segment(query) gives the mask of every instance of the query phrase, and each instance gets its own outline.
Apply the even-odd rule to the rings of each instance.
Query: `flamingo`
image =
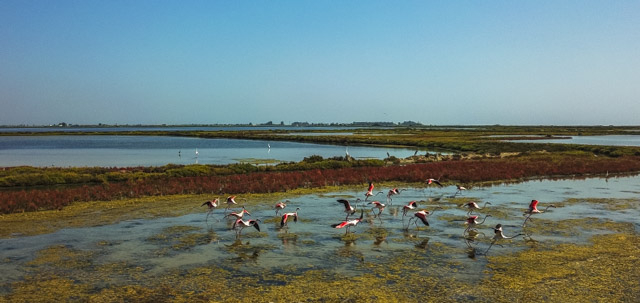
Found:
[[[493,245],[498,241],[502,239],[512,239],[525,234],[520,233],[516,235],[509,237],[504,235],[503,232],[502,225],[498,223],[494,229],[494,235],[493,240],[489,247],[485,253],[486,254]]]
[[[523,228],[528,220],[532,220],[530,218],[533,214],[546,212],[550,207],[555,208],[556,208],[556,206],[552,204],[548,205],[543,212],[537,209],[537,204],[538,206],[539,201],[534,199],[535,200],[532,200],[529,206],[529,209],[522,215],[526,216],[526,217],[522,225]]]
[[[415,201],[410,201],[407,205],[403,206],[403,220],[409,210],[413,210],[413,209],[417,208],[417,202]]]
[[[202,204],[201,206],[203,206],[207,205],[208,207],[208,211],[205,222],[206,221],[207,221],[209,216],[213,211],[214,209],[218,207],[219,200],[217,197],[216,199],[207,201]]]
[[[392,188],[394,189],[389,190],[387,194],[387,201],[388,203],[392,202],[392,196],[400,194],[401,189],[396,188]]]
[[[285,200],[284,202],[280,202],[275,205],[276,215],[277,216],[280,210],[286,208],[287,204],[285,202],[290,202],[289,200]]]
[[[242,210],[242,211],[238,213],[236,212],[232,212],[229,214],[223,217],[226,217],[224,218],[232,216],[236,217],[236,219],[242,219],[244,214],[251,215],[245,208],[243,205]]]
[[[417,224],[418,219],[422,221],[422,222],[425,226],[429,226],[429,222],[427,221],[427,217],[432,216],[435,211],[443,208],[441,207],[437,207],[432,211],[431,212],[424,210],[414,212],[414,217],[410,218],[408,223],[406,229],[408,229],[413,219],[416,226],[417,228],[418,226],[418,222]]]
[[[436,179],[430,178],[426,180],[427,184],[428,185],[435,184],[439,186],[439,187],[443,187],[444,186],[440,183],[439,179]]]
[[[374,215],[374,217],[376,217],[380,216],[382,212],[386,206],[386,205],[378,201],[375,201],[367,203],[369,204],[373,204],[375,209],[376,207],[379,211],[377,215]],[[372,209],[373,211],[373,208]]]
[[[460,185],[456,185],[457,189],[456,194],[455,192],[454,197],[459,194],[462,194],[462,190],[463,191],[468,189]]]
[[[469,217],[473,211],[476,210],[481,210],[485,208],[487,204],[491,205],[491,203],[489,202],[485,202],[485,203],[481,209],[478,204],[475,202],[469,202],[462,205],[464,207],[466,207],[470,210],[466,213]]]
[[[484,223],[487,217],[489,217],[492,215],[486,215],[484,219],[480,223],[478,220],[478,216],[469,216],[466,220],[465,224],[468,225],[466,229],[464,230],[463,235],[463,236],[468,232],[475,229],[476,226]]]
[[[234,205],[237,205],[237,202],[235,200],[236,196],[230,196],[226,198],[227,207],[225,209],[225,214],[227,210]]]
[[[366,202],[368,198],[372,196],[376,196],[381,193],[383,193],[384,192],[379,192],[374,195],[373,192],[374,186],[372,182],[369,182],[369,186],[367,192],[365,194],[365,202]]]
[[[257,229],[256,230],[260,231],[260,228],[258,222],[260,222],[260,220],[258,219],[245,221],[239,218],[234,223],[232,227],[232,229],[236,230],[236,238],[239,238],[243,229],[246,227],[253,226]]]
[[[349,201],[345,199],[338,199],[337,202],[344,204],[345,209],[344,212],[347,213],[345,220],[347,220],[349,216],[355,213],[356,209],[352,206],[351,206]],[[359,198],[355,201],[361,201]]]
[[[301,208],[297,207],[295,212],[291,213],[286,213],[282,215],[282,217],[280,225],[281,227],[286,226],[288,226],[287,223],[289,217],[293,217],[294,222],[298,223],[297,222],[298,218],[298,210]]]
[[[336,224],[332,224],[331,227],[338,229],[341,228],[346,227],[346,231],[345,233],[346,235],[349,231],[351,226],[355,226],[362,221],[363,217],[363,210],[361,210],[361,216],[357,219],[350,220],[346,220],[340,223]]]

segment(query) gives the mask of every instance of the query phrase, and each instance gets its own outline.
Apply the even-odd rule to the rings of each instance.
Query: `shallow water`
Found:
[[[125,221],[117,224],[86,228],[71,228],[44,235],[3,239],[0,244],[0,289],[9,290],[8,283],[20,280],[34,267],[28,263],[38,257],[38,252],[52,246],[63,245],[67,248],[92,253],[92,264],[131,263],[143,268],[146,273],[161,275],[167,271],[211,265],[233,269],[239,275],[251,275],[251,271],[266,269],[277,272],[283,268],[297,272],[313,269],[323,269],[342,274],[360,274],[368,269],[354,266],[362,262],[387,262],[391,257],[408,253],[426,257],[421,262],[446,263],[456,270],[443,274],[457,276],[464,272],[464,279],[480,279],[487,262],[483,255],[489,247],[493,233],[492,227],[501,222],[506,236],[524,233],[528,236],[501,241],[487,252],[491,255],[506,254],[532,246],[556,243],[586,243],[591,235],[613,232],[606,227],[597,227],[608,222],[631,224],[636,232],[640,230],[640,225],[637,219],[640,215],[640,176],[633,177],[530,181],[524,183],[472,188],[454,197],[455,186],[440,188],[408,188],[388,202],[381,218],[373,218],[370,208],[358,203],[365,212],[365,221],[351,229],[354,233],[345,237],[345,230],[330,228],[331,224],[340,222],[345,219],[342,205],[335,201],[339,198],[355,199],[363,197],[364,189],[358,192],[348,191],[317,195],[307,195],[293,198],[284,211],[291,212],[300,207],[298,223],[290,222],[288,228],[281,228],[272,205],[249,204],[250,218],[261,219],[261,233],[252,228],[245,228],[238,240],[230,229],[231,220],[222,219],[224,209],[216,209],[207,220],[206,211],[178,217]],[[478,236],[470,240],[463,237],[466,210],[457,206],[467,201],[490,202],[486,209],[478,211],[482,216],[490,214],[485,223],[478,226]],[[429,219],[430,227],[412,225],[405,229],[409,216],[403,219],[400,207],[413,199],[419,201],[419,209],[433,210],[440,206]],[[552,203],[558,206],[545,213],[534,215],[524,229],[522,214],[531,199],[537,199],[541,210]],[[386,203],[386,194],[379,194],[375,199]],[[592,223],[583,226],[581,222]]]
[[[537,140],[511,140],[511,142],[534,143],[550,143],[573,144],[595,145],[614,146],[640,146],[640,135],[605,135],[601,136],[573,136],[568,139],[553,139],[545,140],[547,139]]]
[[[243,162],[272,160],[276,162],[300,161],[311,155],[319,155],[326,158],[345,155],[347,151],[354,158],[373,158],[382,159],[387,157],[387,153],[402,158],[413,155],[417,149],[399,148],[387,148],[363,146],[345,146],[276,141],[225,139],[210,139],[187,137],[146,136],[72,136],[0,136],[0,167],[27,165],[32,166],[56,166],[61,167],[92,166],[115,167],[140,166],[160,166],[168,164],[225,164]]]

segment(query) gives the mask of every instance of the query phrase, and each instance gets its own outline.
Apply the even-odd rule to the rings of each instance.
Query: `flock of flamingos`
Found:
[[[234,219],[231,229],[236,232],[236,239],[240,238],[243,229],[252,226],[260,232],[260,219],[243,220],[244,215],[252,215],[242,206],[242,211],[236,211],[226,214],[228,209],[237,205],[236,196],[230,196],[226,198],[226,205],[224,217]],[[403,226],[407,231],[412,223],[417,227],[420,221],[424,226],[429,226],[428,218],[439,206],[432,211],[418,210],[417,201],[411,201],[402,207],[402,214]],[[473,212],[484,209],[491,202],[487,202],[481,207],[475,202],[467,202],[461,206],[468,208],[463,236],[475,237],[478,233],[476,227],[484,222],[490,215],[486,215],[480,222],[478,214],[473,216]],[[364,210],[361,209],[359,218],[349,218],[357,212],[356,207],[348,199],[338,199],[337,202],[343,204],[346,215],[345,220],[329,226],[338,229],[345,228],[345,234],[350,233],[350,228],[358,225],[364,219]],[[369,198],[385,193],[381,191],[374,194],[374,184],[370,181],[365,197],[364,202],[372,206],[375,218],[380,216],[387,205],[378,201],[367,202]],[[552,203],[543,210],[538,209],[539,200],[533,199],[524,214],[523,228],[533,215],[545,212],[550,208],[556,208]],[[491,244],[487,251],[498,241],[504,239],[512,239],[526,234],[521,233],[511,236],[506,236],[503,232],[502,224],[498,224],[493,228],[494,234]],[[282,213],[279,226],[285,229],[291,220],[298,222],[299,206],[294,212]],[[205,202],[201,206],[208,206],[207,219],[220,204],[220,199],[216,198]],[[400,194],[401,189],[393,188],[388,191],[386,200],[388,205],[392,200],[393,196]],[[277,203],[274,207],[277,217],[287,206],[288,200]],[[437,179],[426,179],[427,186],[435,185],[439,187],[444,187]],[[457,190],[453,197],[463,192],[466,188],[456,184]],[[410,217],[405,227],[404,220],[406,216]],[[358,197],[354,202],[359,202],[363,201]],[[412,216],[408,213],[413,210]]]

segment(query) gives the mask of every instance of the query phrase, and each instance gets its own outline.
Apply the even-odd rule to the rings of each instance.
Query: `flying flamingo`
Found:
[[[546,212],[550,207],[555,208],[556,208],[556,206],[552,204],[548,205],[543,212],[537,209],[537,204],[538,206],[539,201],[534,199],[535,200],[532,200],[529,206],[529,209],[522,215],[526,216],[526,217],[522,225],[523,228],[528,220],[532,220],[530,218],[533,214]]]
[[[481,209],[478,204],[475,202],[469,202],[462,205],[462,206],[467,208],[470,210],[466,213],[469,217],[473,211],[476,210],[481,210],[485,208],[487,204],[491,205],[491,203],[486,201]]]
[[[338,224],[332,224],[331,227],[339,229],[340,228],[346,227],[346,231],[345,233],[346,235],[349,231],[351,226],[355,226],[362,221],[363,217],[363,210],[361,210],[361,216],[357,219],[350,220],[346,220]]]
[[[486,215],[484,219],[480,222],[478,220],[478,216],[469,216],[466,220],[465,224],[468,225],[466,229],[464,230],[463,235],[463,236],[468,232],[475,229],[476,226],[484,223],[487,217],[489,217],[492,215]]]
[[[414,212],[414,217],[410,218],[408,223],[406,229],[408,229],[412,221],[412,220],[416,220],[414,222],[417,228],[419,226],[418,225],[417,221],[420,220],[425,226],[429,226],[429,222],[427,221],[427,217],[431,216],[436,211],[434,210],[443,209],[440,207],[438,207],[431,212],[424,210]]]
[[[285,200],[284,202],[280,202],[275,205],[276,215],[277,216],[280,210],[286,208],[287,204],[285,202],[290,202],[289,200]]]
[[[207,205],[208,207],[208,211],[205,222],[206,221],[207,221],[209,216],[213,211],[214,209],[218,207],[219,200],[217,197],[216,199],[207,201],[202,204],[201,206],[203,206]]]
[[[243,205],[242,210],[242,211],[238,212],[240,213],[236,212],[232,212],[229,214],[223,217],[228,217],[233,216],[237,218],[235,219],[242,219],[244,214],[251,215],[245,208]]]
[[[256,230],[260,231],[260,228],[258,222],[260,222],[260,220],[259,219],[244,221],[241,219],[237,219],[234,223],[232,227],[232,229],[236,230],[236,238],[239,238],[243,229],[246,227],[253,226],[257,229]]]
[[[498,240],[505,239],[512,239],[525,234],[520,233],[514,236],[508,237],[503,234],[502,225],[498,223],[494,229],[494,235],[493,240],[491,244],[485,253],[486,254],[489,250]],[[496,245],[500,245],[501,246],[502,245],[498,244]]]
[[[415,201],[410,201],[407,205],[403,206],[403,220],[409,210],[413,210],[413,209],[417,208],[417,202]]]
[[[430,178],[426,180],[427,184],[428,185],[435,184],[439,186],[439,187],[443,187],[444,186],[440,183],[439,179],[436,179]]]
[[[373,216],[376,217],[380,216],[382,212],[386,206],[386,205],[378,201],[374,201],[372,202],[367,203],[369,204],[373,204],[375,209],[376,208],[380,211],[377,213],[378,214]],[[373,211],[373,208],[372,209]]]
[[[287,223],[289,217],[293,217],[294,222],[298,223],[297,222],[298,218],[298,210],[301,208],[297,207],[295,212],[291,213],[286,213],[282,215],[282,217],[280,225],[281,227],[288,226]]]
[[[384,192],[379,192],[374,195],[373,192],[374,186],[372,182],[369,182],[369,185],[368,190],[365,194],[365,202],[366,202],[368,198],[372,196],[376,196],[381,193],[383,193]]]
[[[389,190],[387,194],[387,203],[391,203],[392,201],[392,196],[400,194],[401,189],[396,188],[392,188],[394,189]]]
[[[347,213],[345,220],[347,220],[349,216],[355,213],[356,209],[352,206],[351,206],[349,201],[345,199],[338,199],[337,202],[344,204],[345,209],[344,212]],[[359,198],[355,201],[361,201]]]

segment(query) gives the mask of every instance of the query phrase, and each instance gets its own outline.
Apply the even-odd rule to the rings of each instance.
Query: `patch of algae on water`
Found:
[[[251,301],[260,302],[451,302],[468,301],[491,302],[606,302],[635,301],[640,295],[640,257],[640,237],[636,234],[617,234],[593,236],[590,245],[563,244],[525,250],[512,254],[487,257],[487,268],[479,281],[470,281],[462,278],[467,270],[441,257],[444,252],[428,252],[418,249],[401,251],[385,260],[373,259],[355,260],[352,272],[344,273],[312,269],[267,269],[250,262],[224,269],[215,265],[207,265],[189,269],[176,269],[159,274],[150,273],[131,265],[121,264],[95,266],[83,262],[87,256],[81,252],[63,247],[52,247],[43,251],[29,266],[34,267],[33,274],[26,277],[24,281],[12,283],[11,292],[0,300],[10,302],[46,302],[51,300],[102,302],[198,302],[202,301],[225,302]],[[60,272],[38,271],[39,266],[57,266]],[[240,242],[235,249],[256,250],[255,246]],[[56,253],[64,257],[55,257]]]
[[[637,301],[640,296],[640,236],[628,234],[611,234],[592,237],[592,245],[579,245],[567,244],[557,245],[548,249],[531,249],[510,255],[489,257],[489,276],[479,285],[484,296],[511,302],[521,301],[540,302],[544,301],[565,302],[584,302],[588,301],[627,302]]]

